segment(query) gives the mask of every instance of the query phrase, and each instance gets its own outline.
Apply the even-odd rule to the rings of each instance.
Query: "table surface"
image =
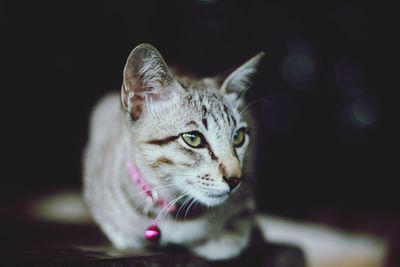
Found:
[[[300,267],[304,266],[304,259],[300,249],[277,244],[270,244],[261,239],[260,235],[256,230],[252,235],[252,245],[237,258],[229,261],[210,262],[195,256],[179,247],[171,247],[161,250],[121,251],[114,248],[96,226],[92,224],[78,225],[47,223],[35,221],[28,218],[13,218],[8,216],[3,218],[1,228],[1,242],[0,246],[2,257],[3,266],[49,266],[60,267],[69,266],[73,267],[88,266],[120,267],[137,266],[161,266],[165,267],[172,266],[216,266],[239,266]]]

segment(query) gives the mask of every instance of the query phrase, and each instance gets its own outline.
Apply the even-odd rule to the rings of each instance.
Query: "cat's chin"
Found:
[[[194,196],[200,203],[201,203],[206,206],[212,207],[210,206],[215,206],[219,205],[223,203],[228,199],[229,195],[228,193],[217,194],[213,193],[199,193]]]

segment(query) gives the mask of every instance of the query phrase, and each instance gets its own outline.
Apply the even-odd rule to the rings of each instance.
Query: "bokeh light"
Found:
[[[356,133],[362,129],[366,129],[374,125],[379,119],[379,105],[377,101],[370,96],[364,96],[351,99],[349,102],[342,107],[339,120],[341,126],[339,130],[343,132],[341,133],[348,134]]]
[[[289,85],[294,89],[309,89],[311,88],[316,77],[316,70],[317,66],[316,62],[314,49],[305,41],[295,41],[290,44],[286,57],[283,62],[283,67],[282,74],[285,81]]]
[[[373,98],[369,97],[361,97],[363,98],[359,98],[354,101],[351,108],[352,120],[356,126],[358,126],[362,127],[369,126],[376,122],[376,121],[378,117],[378,107],[376,102]]]

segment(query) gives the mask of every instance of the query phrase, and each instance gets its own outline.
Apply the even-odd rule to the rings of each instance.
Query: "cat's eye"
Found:
[[[194,131],[190,132],[184,133],[182,134],[182,138],[185,142],[185,143],[194,148],[200,148],[204,147],[205,143],[203,135],[200,132]]]
[[[233,143],[235,147],[239,147],[243,145],[245,140],[245,130],[246,129],[242,128],[238,130],[237,130],[234,135],[233,138]]]

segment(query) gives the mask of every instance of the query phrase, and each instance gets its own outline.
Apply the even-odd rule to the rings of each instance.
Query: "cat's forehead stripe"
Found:
[[[237,124],[235,119],[234,116],[231,115],[231,118],[235,127],[236,127]]]
[[[224,129],[232,128],[236,128],[239,122],[236,112],[230,108],[223,96],[219,91],[211,90],[198,90],[188,89],[186,97],[187,103],[195,110],[199,112],[200,116],[198,124],[202,124],[207,131],[212,127],[214,127],[218,132]],[[213,126],[210,125],[211,122]]]
[[[211,115],[210,113],[211,117],[213,120],[219,131],[220,129],[221,131],[221,126],[219,122],[221,121],[219,120],[218,120],[215,114],[216,113],[211,113]]]
[[[197,127],[198,127],[198,124],[194,121],[189,121],[186,125],[188,126],[193,125]]]
[[[202,120],[203,126],[204,126],[207,131],[208,129],[208,122],[206,118],[203,118]]]
[[[224,104],[223,103],[223,108],[225,113],[227,114],[228,113],[228,109],[226,105]]]
[[[206,107],[206,106],[203,105],[201,109],[203,114],[203,118],[204,117],[206,116],[208,111]]]

